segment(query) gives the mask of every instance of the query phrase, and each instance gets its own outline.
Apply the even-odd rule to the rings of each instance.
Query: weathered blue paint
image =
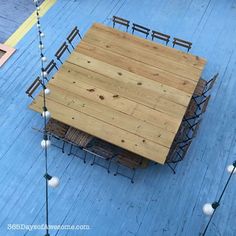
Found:
[[[192,53],[206,58],[208,62],[203,74],[206,79],[218,71],[221,75],[212,92],[212,97],[198,134],[191,147],[184,161],[177,166],[177,174],[173,175],[168,167],[156,165],[138,172],[135,185],[120,176],[115,177],[97,166],[84,165],[80,159],[63,155],[59,150],[52,148],[49,153],[49,173],[61,177],[61,186],[57,189],[50,189],[49,209],[49,224],[90,224],[90,231],[51,231],[51,235],[139,235],[162,235],[166,236],[199,235],[209,219],[201,213],[203,204],[217,199],[228,177],[225,167],[236,159],[236,101],[235,97],[236,85],[236,0],[168,0],[164,1],[132,0],[87,0],[75,1],[59,0],[41,20],[46,35],[45,42],[47,58],[52,58],[55,52],[72,28],[77,24],[83,35],[94,22],[102,22],[111,26],[109,19],[114,14],[143,25],[193,42]],[[24,92],[40,71],[38,56],[37,37],[36,30],[32,29],[17,46],[17,51],[0,71],[0,106],[1,110],[0,121],[0,235],[44,235],[43,231],[21,232],[7,231],[7,223],[43,224],[45,220],[44,195],[44,158],[40,145],[41,135],[32,130],[31,126],[38,126],[43,123],[40,116],[26,107],[31,102]],[[209,229],[208,235],[217,235],[232,236],[236,235],[235,214],[236,210],[235,197],[236,191],[235,184],[236,180],[234,176]]]

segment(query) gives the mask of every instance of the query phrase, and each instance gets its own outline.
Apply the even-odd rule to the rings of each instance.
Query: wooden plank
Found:
[[[104,49],[95,45],[89,44],[82,40],[79,45],[75,50],[80,53],[104,62],[121,68],[130,72],[144,77],[158,82],[165,85],[172,87],[190,94],[192,94],[196,86],[196,81],[193,81],[187,78],[184,78],[175,74],[165,71],[153,66],[148,65],[130,58],[127,62],[127,57],[121,55]]]
[[[82,81],[85,83],[90,84],[91,88],[94,87],[111,92],[114,95],[118,95],[132,101],[146,106],[171,116],[171,120],[173,116],[174,121],[182,119],[183,116],[186,110],[186,107],[170,101],[161,98],[157,98],[156,101],[149,94],[145,93],[145,89],[137,87],[137,84],[127,83],[126,76],[123,82],[121,76],[117,76],[116,79],[111,79],[108,77],[98,73],[83,68],[77,65],[71,64],[66,62],[61,68],[59,73],[54,77],[56,78],[60,77],[62,80],[66,78],[72,80],[72,84],[75,80],[78,86],[83,85]]]
[[[63,105],[75,110],[77,112],[81,112],[94,118],[107,123],[111,125],[137,135],[145,139],[145,140],[149,140],[169,148],[175,136],[175,134],[146,122],[124,113],[113,109],[112,108],[90,99],[90,93],[87,94],[87,96],[80,96],[76,89],[73,90],[72,85],[66,83],[56,83],[48,85],[52,92],[48,97],[52,100]]]
[[[170,101],[180,105],[187,106],[191,98],[191,94],[184,92],[166,85],[161,84],[158,82],[151,80],[128,71],[124,70],[119,67],[111,65],[79,53],[77,52],[73,52],[67,61],[71,63],[76,65],[81,66],[87,69],[106,76],[112,80],[117,80],[123,83],[130,84],[130,86],[135,87],[134,92],[142,93],[143,102],[152,103],[156,104],[156,102],[160,100],[168,102]],[[128,92],[131,93],[131,91]]]
[[[191,65],[180,64],[176,61],[163,57],[159,52],[155,53],[155,50],[151,51],[144,50],[144,49],[130,40],[129,41],[122,37],[119,38],[112,34],[105,35],[97,29],[91,28],[86,35],[83,40],[88,43],[92,44],[117,53],[127,57],[144,63],[161,69],[195,81],[199,78],[201,74],[201,70]]]
[[[137,36],[129,34],[131,33],[121,32],[121,31],[104,25],[99,23],[94,23],[93,25],[88,32],[88,33],[92,32],[90,31],[99,32],[107,36],[107,37],[115,35],[115,37],[120,39],[124,39],[129,42],[133,43],[137,45],[144,50],[146,50],[152,53],[157,53],[166,58],[168,58],[182,64],[186,65],[190,65],[201,70],[203,69],[206,63],[206,60],[197,56],[183,52],[174,48],[170,48],[169,46],[165,46],[161,44],[145,39],[139,37]],[[87,35],[86,33],[85,38]]]
[[[138,136],[108,124],[90,116],[84,114],[68,107],[58,103],[48,98],[47,101],[47,106],[51,113],[53,118],[67,124],[84,131],[94,136],[98,137],[107,141],[107,139],[111,143],[119,146],[130,151],[146,157],[159,163],[164,164],[166,156],[169,150],[169,149],[163,146],[157,144],[148,140],[143,141],[145,140]],[[38,112],[41,112],[43,103],[43,100],[41,96],[38,96],[36,100],[30,105],[30,108]]]
[[[76,93],[80,95],[80,96],[89,97],[89,99],[95,102],[106,106],[126,114],[134,117],[142,121],[144,121],[153,125],[161,128],[169,132],[176,133],[178,129],[179,125],[179,119],[171,116],[150,108],[137,103],[121,96],[116,97],[117,93],[108,92],[94,86],[93,81],[89,81],[90,77],[86,77],[83,73],[78,77],[73,75],[72,69],[68,74],[61,74],[63,68],[62,66],[61,72],[57,75],[55,79],[51,80],[49,84],[55,85],[63,88],[65,86],[72,90],[76,89]],[[98,98],[102,95],[105,99]]]

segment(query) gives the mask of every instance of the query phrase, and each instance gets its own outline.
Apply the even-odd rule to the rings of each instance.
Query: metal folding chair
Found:
[[[62,65],[63,63],[61,59],[62,56],[66,50],[70,53],[72,52],[70,51],[67,44],[66,43],[65,41],[60,48],[58,50],[55,55],[55,56],[57,59],[58,60],[61,62]]]
[[[173,46],[174,48],[176,44],[177,45],[187,48],[187,52],[189,52],[190,48],[191,50],[192,44],[192,43],[188,41],[183,40],[178,38],[174,38],[173,42]]]
[[[83,149],[88,153],[89,153],[93,156],[93,160],[91,164],[93,167],[93,165],[97,165],[106,169],[107,169],[107,172],[110,173],[110,168],[111,162],[114,157],[116,154],[116,148],[112,145],[106,142],[99,139],[97,139],[88,147]]]
[[[83,149],[85,149],[94,138],[94,137],[82,131],[72,127],[70,127],[67,132],[65,136],[65,141],[70,144],[70,150],[68,154],[68,155],[72,155],[71,154],[78,157],[84,161],[85,164],[86,162],[86,152],[84,152],[84,156],[82,157],[78,155],[77,156],[77,152],[73,152],[73,148],[78,148],[81,150],[86,151]]]
[[[117,167],[116,171],[113,176],[120,175],[127,178],[131,180],[131,183],[134,183],[134,178],[136,173],[136,169],[142,165],[143,157],[140,156],[133,153],[126,151],[124,151],[120,153],[116,156],[116,161]],[[132,175],[130,176],[120,171],[121,167],[124,167],[129,169],[132,171]]]
[[[26,94],[34,100],[35,98],[33,96],[34,92],[38,89],[40,85],[43,87],[42,79],[41,81],[39,75],[33,82],[30,86],[26,91]]]
[[[170,35],[164,34],[160,32],[152,30],[152,35],[151,36],[153,41],[155,39],[153,38],[161,39],[159,40],[165,41],[166,45],[168,44],[170,39]]]
[[[76,36],[78,35],[81,40],[82,38],[80,34],[79,29],[78,30],[77,26],[71,31],[72,32],[68,35],[67,40],[74,50],[74,47],[72,43]]]
[[[146,35],[146,39],[148,37],[150,30],[150,29],[140,25],[133,23],[132,30],[132,34],[134,34],[134,31],[140,32]]]
[[[53,60],[51,60],[47,66],[45,68],[46,73],[47,71],[48,76],[54,68],[57,70],[58,70],[58,68],[56,62]]]
[[[113,23],[113,29],[115,26],[115,24],[119,24],[125,26],[126,28],[126,32],[127,32],[130,25],[130,21],[127,20],[123,18],[115,16],[114,15],[112,19]]]
[[[194,96],[192,96],[196,99],[198,97],[206,97],[208,93],[213,87],[219,75],[219,73],[217,73],[208,81],[207,81],[201,78],[200,79],[194,92]]]
[[[173,144],[169,152],[165,163],[168,165],[173,172],[175,175],[176,173],[176,171],[175,170],[178,163],[179,162],[183,160],[186,155],[187,152],[189,148],[192,141],[192,139],[187,140],[189,141],[184,141],[177,143]]]
[[[51,118],[48,122],[46,126],[46,130],[50,137],[52,141],[52,137],[53,138],[57,140],[62,142],[62,146],[58,146],[56,143],[52,142],[52,145],[57,147],[62,150],[63,154],[64,153],[65,143],[65,136],[69,128],[69,126],[61,122]]]

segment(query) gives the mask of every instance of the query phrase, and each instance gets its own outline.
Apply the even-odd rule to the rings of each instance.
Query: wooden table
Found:
[[[142,156],[162,164],[165,162],[168,152],[180,125],[203,69],[206,61],[200,58],[160,44],[96,23],[89,30],[78,46],[66,61],[55,76],[47,85],[52,90],[47,100],[47,106],[53,118]],[[41,113],[42,107],[42,95],[41,93],[30,106],[30,108]]]

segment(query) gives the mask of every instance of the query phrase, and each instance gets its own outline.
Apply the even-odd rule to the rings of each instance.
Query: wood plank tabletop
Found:
[[[51,94],[47,98],[47,106],[51,113],[53,118],[135,153],[159,163],[164,164],[171,145],[180,125],[203,69],[206,61],[202,58],[131,35],[95,22],[78,46],[47,85],[51,90]],[[41,113],[43,100],[41,92],[29,107],[36,111]]]

